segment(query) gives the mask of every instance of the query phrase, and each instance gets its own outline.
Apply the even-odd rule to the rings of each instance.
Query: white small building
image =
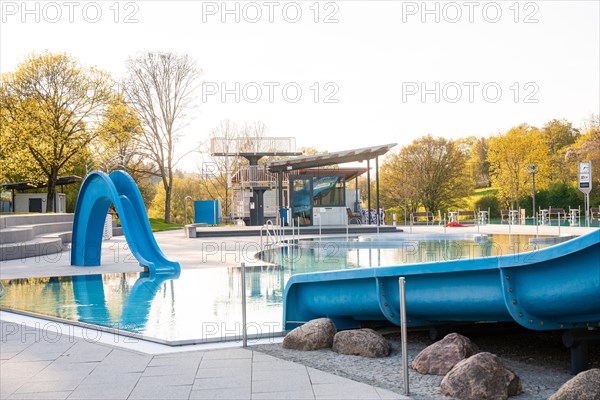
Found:
[[[46,213],[47,193],[16,193],[14,196],[14,212],[35,212]],[[66,213],[66,195],[63,193],[56,193],[55,202],[55,212],[60,213]]]

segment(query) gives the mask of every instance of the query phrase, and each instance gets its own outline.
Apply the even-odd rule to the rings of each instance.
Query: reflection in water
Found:
[[[181,271],[181,276],[166,274],[129,273],[34,279],[20,279],[5,281],[6,293],[0,300],[2,307],[26,311],[120,329],[167,341],[196,340],[200,341],[239,338],[241,334],[241,270],[237,268],[202,268]],[[413,235],[409,241],[361,239],[352,243],[344,243],[331,240],[320,244],[303,241],[298,245],[282,246],[263,253],[263,259],[275,263],[271,266],[247,268],[247,313],[250,334],[269,335],[282,329],[282,302],[286,283],[292,275],[309,272],[461,259],[476,259],[480,262],[493,261],[495,256],[534,250],[528,244],[529,236],[495,236],[476,240],[415,240]]]
[[[129,290],[126,279],[121,279],[120,285],[121,293],[125,295],[118,326],[114,326],[113,319],[108,310],[105,298],[105,287],[102,275],[85,275],[72,277],[74,298],[77,305],[78,321],[123,329],[133,332],[142,332],[146,326],[152,304],[156,295],[167,280],[173,280],[179,278],[179,271],[171,272],[140,273],[133,287]]]

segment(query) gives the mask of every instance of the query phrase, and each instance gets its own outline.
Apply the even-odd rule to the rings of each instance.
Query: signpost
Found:
[[[578,187],[581,192],[585,194],[585,209],[586,221],[589,217],[589,195],[592,189],[592,175],[591,160],[586,162],[579,162],[578,171]]]

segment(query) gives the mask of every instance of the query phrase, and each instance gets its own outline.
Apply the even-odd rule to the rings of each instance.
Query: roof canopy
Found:
[[[43,188],[48,186],[47,182],[39,181],[23,181],[25,182],[7,183],[0,184],[0,188],[1,187],[6,190],[29,190]],[[67,176],[59,177],[56,182],[56,186],[72,184],[81,181],[82,177],[71,175],[73,176]]]
[[[349,181],[367,172],[368,169],[365,167],[359,167],[355,168],[313,168],[294,170],[299,175],[311,175],[315,176],[326,175],[340,175],[344,176],[346,181]]]
[[[353,162],[358,162],[373,159],[386,153],[397,144],[395,143],[383,145],[323,154],[298,157],[271,161],[265,163],[270,172],[278,172],[319,167],[323,167]]]

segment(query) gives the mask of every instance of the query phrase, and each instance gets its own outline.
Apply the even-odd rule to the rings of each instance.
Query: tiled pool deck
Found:
[[[11,322],[0,321],[2,336],[0,344],[0,399],[407,399],[398,394],[297,364],[285,361],[247,349],[239,348],[171,353],[154,355],[117,347],[68,335],[57,335],[52,329],[46,333]]]
[[[2,313],[0,345],[0,399],[408,399],[398,394],[243,348],[230,348],[210,349],[202,347],[179,348],[155,347],[143,344],[122,346],[111,344],[111,340],[90,340],[89,336],[73,334],[58,334],[52,329],[37,328],[32,319],[18,317],[8,313]],[[140,271],[136,264],[124,264],[114,259],[114,248],[108,246],[124,243],[124,238],[116,238],[103,247],[105,266],[98,268],[79,268],[70,266],[66,255],[50,262],[40,259],[4,261],[0,269],[0,279],[29,277],[71,275],[84,273]],[[168,257],[180,260],[183,268],[201,268],[207,266],[233,266],[244,260],[234,256],[224,257],[219,251],[199,256],[204,244],[211,243],[211,239],[184,239],[181,231],[157,234],[157,241]],[[259,238],[220,238],[215,240],[220,249],[227,250],[228,246],[237,243],[255,243]],[[490,226],[480,228],[481,233],[508,233],[508,226]],[[443,232],[443,227],[413,227],[414,233]],[[510,233],[535,233],[535,227],[513,226]],[[584,234],[587,228],[563,228],[561,234]],[[558,234],[556,227],[540,228],[539,234]],[[460,229],[461,233],[477,232],[475,227]]]

